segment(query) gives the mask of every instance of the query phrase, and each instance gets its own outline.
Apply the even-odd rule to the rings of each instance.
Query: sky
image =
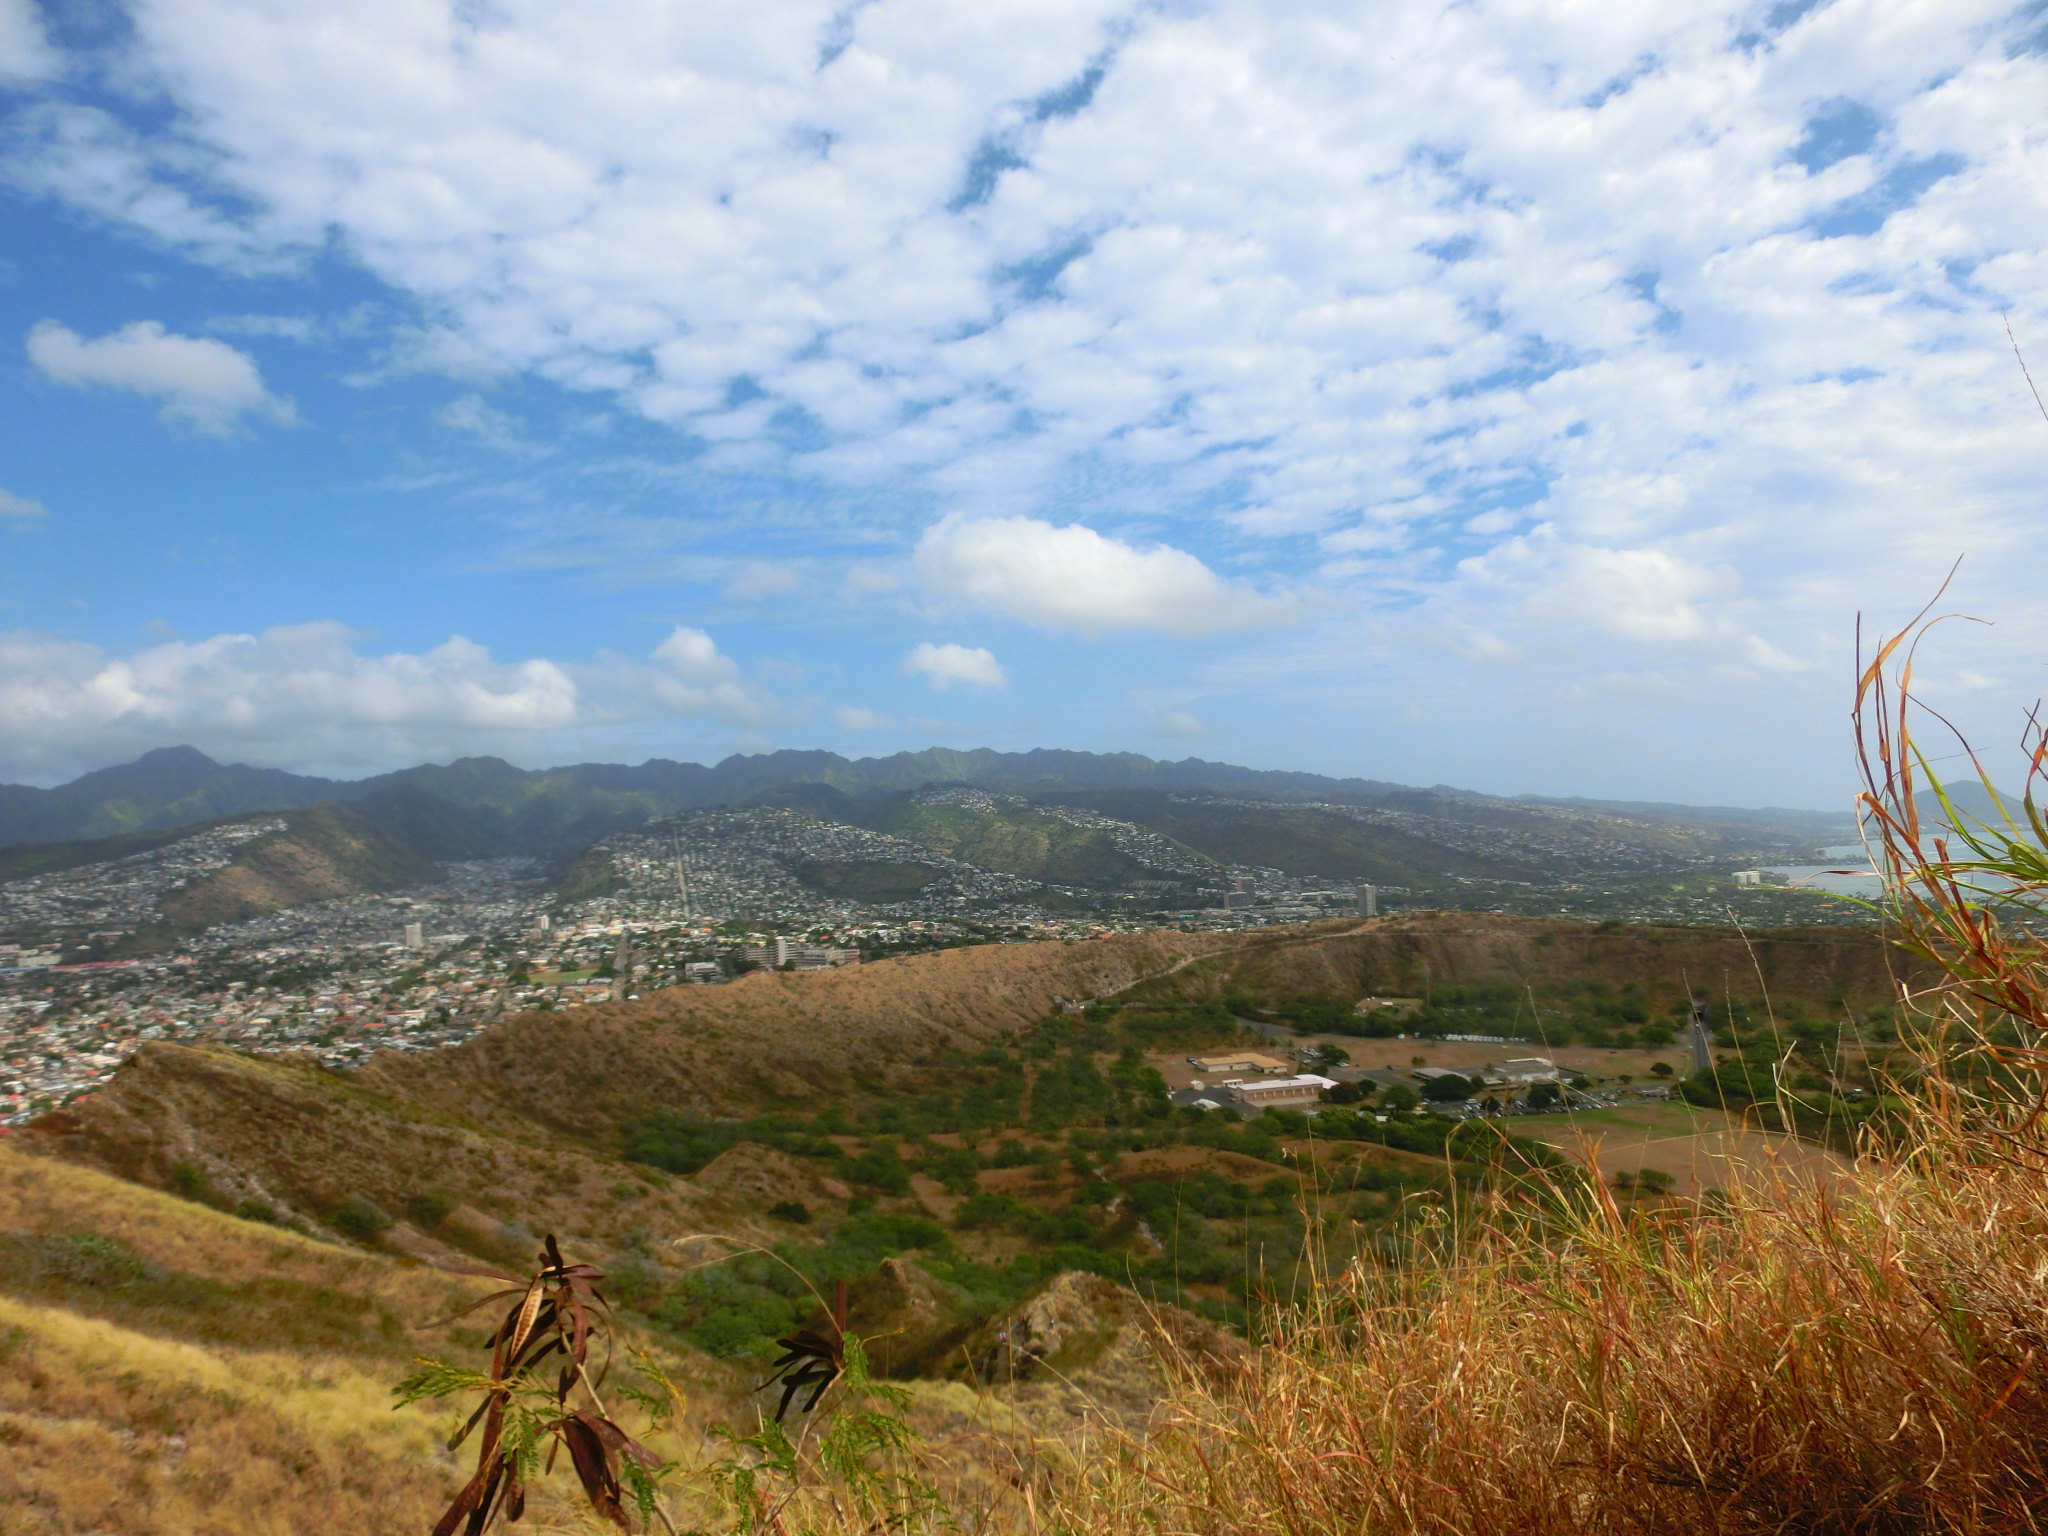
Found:
[[[1940,630],[1919,673],[1929,696],[1980,742],[2015,739],[2048,657],[2047,425],[2019,359],[2048,380],[2048,15],[2042,0],[1380,0],[1380,4],[1071,0],[458,0],[0,0],[0,780],[46,784],[174,742],[250,763],[347,776],[486,752],[529,766],[821,747],[859,756],[937,745],[1132,751],[1498,792],[1839,808],[1847,802],[1856,640],[1906,621],[1956,572],[1943,605],[1987,622]]]

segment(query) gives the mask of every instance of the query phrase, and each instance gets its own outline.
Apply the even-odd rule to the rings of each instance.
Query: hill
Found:
[[[1025,1453],[1066,1469],[1076,1422],[1110,1435],[1146,1422],[1161,1394],[1248,1390],[1268,1357],[1231,1338],[1320,1276],[1395,1275],[1434,1252],[1460,1211],[1563,1212],[1553,1203],[1587,1187],[1567,1157],[1489,1124],[1327,1106],[1315,1125],[1280,1112],[1245,1120],[1172,1106],[1154,1064],[1244,1035],[1245,1019],[1354,1024],[1360,994],[1416,996],[1440,1029],[1463,1007],[1536,1008],[1557,1029],[1666,1018],[1708,991],[1730,1043],[1765,991],[1803,1050],[1881,1012],[1897,994],[1886,947],[1867,931],[1654,929],[1448,913],[1232,933],[1150,932],[1077,943],[997,944],[517,1016],[452,1049],[380,1056],[353,1073],[211,1047],[146,1044],[106,1085],[0,1143],[0,1313],[38,1372],[61,1372],[75,1443],[29,1419],[32,1454],[0,1470],[0,1490],[69,1511],[81,1444],[114,1462],[175,1433],[210,1476],[201,1488],[139,1484],[176,1517],[117,1530],[271,1530],[246,1511],[271,1494],[289,1512],[342,1474],[303,1428],[317,1412],[359,1440],[363,1482],[334,1505],[369,1528],[394,1528],[453,1479],[409,1418],[365,1428],[374,1384],[404,1350],[475,1347],[475,1334],[407,1332],[435,1287],[471,1294],[455,1272],[480,1260],[509,1264],[546,1229],[605,1267],[634,1338],[676,1356],[696,1418],[744,1422],[770,1341],[818,1314],[817,1286],[843,1278],[880,1370],[912,1381],[911,1420],[952,1452],[931,1474],[950,1508],[988,1509],[1013,1494],[986,1474]],[[266,1384],[214,1405],[203,1390],[237,1369]],[[25,1415],[0,1387],[0,1433]],[[268,1469],[301,1467],[289,1488]]]
[[[224,818],[173,831],[52,844],[26,844],[0,852],[0,932],[34,932],[77,944],[84,934],[124,933],[119,940],[96,939],[90,952],[147,955],[208,928],[306,904],[416,886],[438,877],[438,867],[404,831],[349,807],[323,803],[287,811]]]
[[[167,895],[158,905],[164,919],[178,931],[191,931],[320,900],[399,889],[432,880],[438,872],[434,863],[394,830],[341,805],[318,804],[286,813],[283,827],[240,846],[228,864]]]
[[[756,974],[725,988],[674,987],[634,1000],[510,1016],[456,1047],[407,1054],[381,1053],[351,1075],[186,1046],[147,1045],[100,1091],[30,1126],[28,1139],[101,1167],[160,1184],[180,1158],[203,1166],[223,1189],[248,1189],[315,1214],[350,1188],[400,1203],[432,1188],[485,1210],[519,1211],[525,1201],[574,1232],[615,1233],[614,1212],[590,1195],[605,1182],[597,1163],[617,1156],[628,1124],[667,1111],[726,1118],[961,1092],[975,1074],[963,1065],[990,1044],[1011,1046],[1062,1005],[1101,997],[1178,1008],[1263,1006],[1288,1011],[1306,997],[1348,1006],[1362,994],[1417,995],[1427,988],[1488,987],[1562,995],[1589,987],[1634,990],[1668,1010],[1687,983],[1751,995],[1760,985],[1783,1005],[1883,1007],[1896,994],[1882,941],[1860,929],[1781,930],[1761,935],[1447,914],[1219,934],[1155,931],[1084,942],[977,946],[823,972]],[[560,1205],[537,1171],[560,1167]]]
[[[249,812],[287,809],[334,797],[338,786],[331,781],[240,765],[221,765],[190,746],[158,748],[129,763],[91,772],[53,789],[0,784],[0,844],[103,838],[125,833],[158,831]]]
[[[968,864],[1054,884],[1110,889],[1209,862],[1193,850],[1168,840],[1163,847],[1127,847],[1134,824],[1103,824],[1102,818],[1084,818],[1013,795],[993,796],[984,791],[939,789],[898,797],[865,819],[867,825]]]
[[[1501,806],[1513,803],[1444,787],[1424,791],[1373,780],[1251,769],[1192,758],[1170,763],[1140,756],[1045,750],[1011,753],[938,749],[861,760],[813,750],[736,755],[710,766],[656,759],[637,765],[587,764],[528,771],[491,757],[420,766],[346,782],[215,762],[188,746],[151,751],[131,764],[95,771],[54,789],[0,784],[0,843],[49,842],[158,830],[255,810],[286,810],[328,800],[355,802],[392,795],[461,815],[468,855],[580,847],[605,832],[677,810],[754,802],[790,805],[853,821],[888,798],[935,784],[962,784],[1041,797],[1060,789],[1238,796],[1265,801],[1342,803],[1402,811],[1469,803]],[[1845,817],[1743,812],[1742,830],[1799,845],[1850,834]],[[1683,808],[1663,807],[1662,819],[1683,819]],[[1729,814],[1717,812],[1700,823],[1725,823]]]

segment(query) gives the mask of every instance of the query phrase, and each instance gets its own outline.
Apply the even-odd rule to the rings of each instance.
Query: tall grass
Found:
[[[1301,1302],[1266,1310],[1261,1346],[1232,1367],[1173,1353],[1170,1329],[1155,1330],[1166,1387],[1144,1423],[1087,1417],[1068,1434],[1016,1418],[939,1445],[878,1447],[921,1488],[953,1498],[888,1504],[842,1497],[821,1449],[756,1437],[733,1469],[785,1478],[789,1497],[771,1507],[752,1497],[703,1509],[728,1529],[769,1532],[1027,1531],[1036,1536],[1703,1536],[2000,1536],[2048,1529],[2048,979],[2048,953],[2034,919],[2048,876],[2048,831],[2034,790],[2048,768],[2048,739],[2030,722],[2028,791],[1987,825],[1957,817],[1914,734],[1923,719],[1910,693],[1920,623],[1880,646],[1857,692],[1866,826],[1886,873],[1892,939],[1934,966],[1938,980],[1903,991],[1913,1034],[1900,1115],[1871,1125],[1853,1163],[1825,1180],[1770,1161],[1732,1168],[1725,1187],[1698,1201],[1617,1204],[1600,1179],[1501,1187],[1456,1210],[1431,1209],[1441,1228],[1398,1268],[1361,1261],[1317,1276]]]
[[[1529,1533],[2005,1533],[2048,1527],[2048,1140],[2047,951],[2029,916],[2048,881],[2048,833],[2035,791],[2048,757],[2038,720],[2029,724],[2027,794],[1991,824],[1928,816],[1926,796],[1949,803],[1917,740],[1910,660],[1924,623],[1884,642],[1858,684],[1865,818],[1887,875],[1893,938],[1935,964],[1942,979],[1907,998],[1920,1027],[1907,1112],[1840,1177],[1821,1184],[1768,1165],[1741,1170],[1712,1202],[1647,1211],[1619,1208],[1597,1187],[1532,1224],[1526,1206],[1502,1197],[1477,1217],[1478,1238],[1398,1275],[1356,1268],[1330,1277],[1230,1382],[1181,1368],[1155,1419],[1066,1485],[1042,1528],[1107,1533]]]

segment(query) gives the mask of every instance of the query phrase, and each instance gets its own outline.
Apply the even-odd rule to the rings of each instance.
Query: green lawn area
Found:
[[[595,968],[582,970],[562,972],[534,973],[528,977],[530,984],[544,986],[579,983],[592,978],[596,973]]]

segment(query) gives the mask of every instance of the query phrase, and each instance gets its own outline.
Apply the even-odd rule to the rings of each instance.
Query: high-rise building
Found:
[[[1357,915],[1368,918],[1376,917],[1378,913],[1378,895],[1377,886],[1370,884],[1362,884],[1357,888],[1356,899],[1356,907]]]
[[[418,922],[411,922],[404,925],[403,933],[404,945],[410,949],[418,949],[424,947],[423,925]]]
[[[1233,883],[1233,891],[1239,893],[1250,894],[1254,892],[1254,881],[1248,877],[1237,877]]]

